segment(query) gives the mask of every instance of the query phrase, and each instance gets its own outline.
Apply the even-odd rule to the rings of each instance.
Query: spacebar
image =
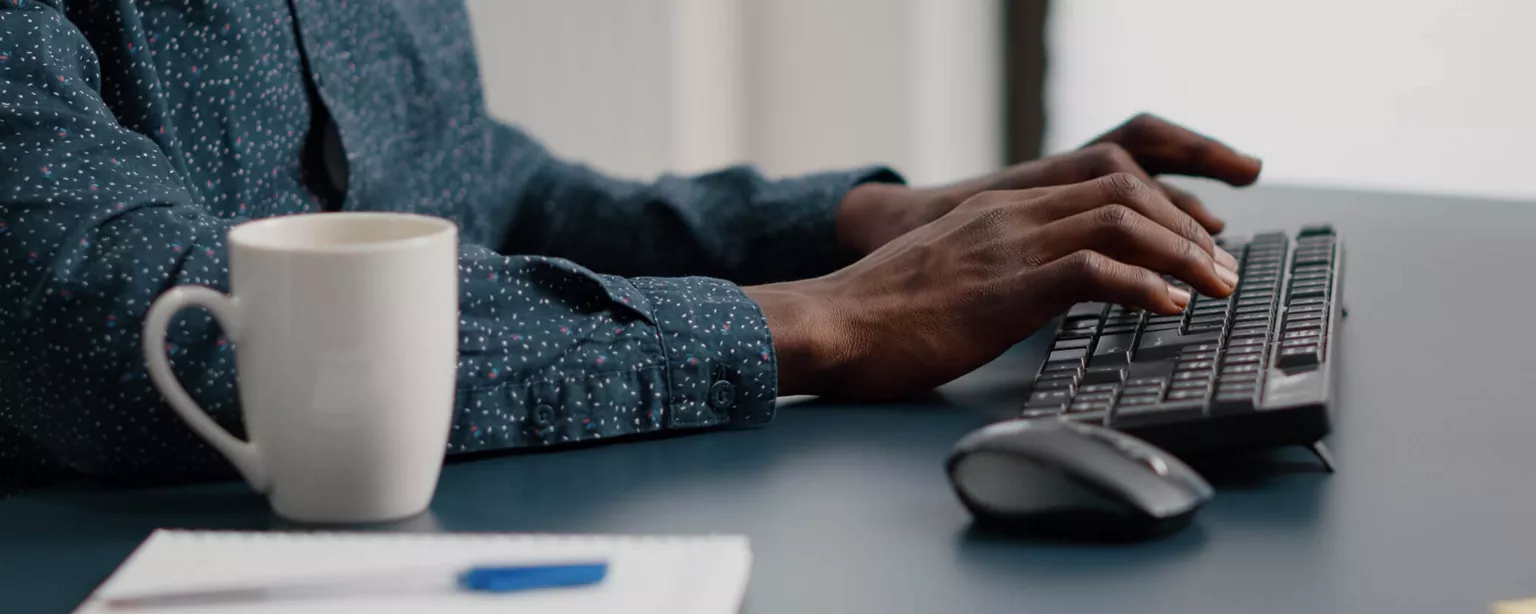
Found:
[[[1175,357],[1186,347],[1194,345],[1219,343],[1220,337],[1220,332],[1216,331],[1188,334],[1181,334],[1176,330],[1165,330],[1163,331],[1151,331],[1143,333],[1135,355],[1135,361],[1152,360],[1159,360]]]

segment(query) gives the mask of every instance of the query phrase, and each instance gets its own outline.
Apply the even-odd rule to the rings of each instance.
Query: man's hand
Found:
[[[1179,313],[1192,298],[1188,292],[1169,285],[1161,275],[1169,274],[1208,296],[1228,296],[1236,286],[1235,260],[1215,246],[1207,230],[1141,174],[1122,172],[1067,186],[987,192],[971,197],[933,222],[906,233],[848,267],[822,278],[747,288],[745,292],[763,307],[778,355],[781,394],[815,394],[870,399],[907,395],[943,384],[997,357],[1076,301],[1106,301],[1164,313]]]
[[[1258,159],[1240,154],[1224,144],[1157,117],[1143,113],[1100,136],[1077,151],[1020,164],[988,176],[944,187],[917,189],[888,184],[864,184],[849,193],[840,208],[837,223],[837,237],[844,251],[855,259],[869,253],[897,237],[941,217],[972,196],[987,190],[1014,190],[1074,183],[1119,172],[1129,173],[1156,189],[1210,232],[1219,232],[1224,225],[1195,196],[1154,178],[1163,174],[1186,175],[1216,179],[1234,186],[1246,186],[1257,180],[1262,166]]]

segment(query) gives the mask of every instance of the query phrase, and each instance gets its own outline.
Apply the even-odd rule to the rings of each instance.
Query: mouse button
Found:
[[[1127,455],[1141,462],[1154,472],[1160,475],[1168,475],[1171,470],[1165,459],[1165,454],[1145,443],[1128,435],[1111,429],[1090,427],[1086,425],[1073,424],[1072,428],[1076,431],[1096,440],[1112,446],[1122,451]]]
[[[986,510],[999,515],[1020,515],[1067,509],[1084,509],[1125,513],[1125,506],[1085,487],[1082,482],[1050,466],[1002,452],[982,451],[967,456],[959,461],[955,468],[955,484],[965,497]]]
[[[1109,443],[1145,465],[1155,473],[1166,478],[1177,481],[1202,500],[1210,499],[1214,492],[1211,486],[1194,470],[1175,456],[1142,440],[1118,431],[1100,428],[1094,429],[1089,428],[1087,432],[1101,440]]]
[[[1196,499],[1178,480],[1155,472],[1143,461],[1131,455],[1122,447],[1107,444],[1104,440],[1095,438],[1092,445],[1078,446],[1062,459],[1065,470],[1089,482],[1092,488],[1102,489],[1153,517],[1164,518],[1178,515],[1203,502],[1203,498]]]

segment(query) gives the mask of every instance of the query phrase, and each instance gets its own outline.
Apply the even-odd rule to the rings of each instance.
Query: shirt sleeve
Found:
[[[739,165],[696,176],[665,175],[651,182],[615,178],[551,155],[542,145],[515,127],[499,124],[493,127],[498,158],[536,166],[528,182],[518,183],[519,192],[507,196],[517,211],[502,252],[564,257],[600,272],[624,275],[700,275],[721,278],[745,285],[816,277],[841,267],[835,237],[835,219],[838,206],[850,189],[864,182],[900,183],[903,179],[892,170],[879,166],[770,180],[752,166]]]
[[[53,9],[27,2],[22,10],[0,10],[0,263],[0,421],[5,439],[21,438],[47,458],[37,464],[87,474],[164,481],[232,474],[228,465],[181,423],[148,381],[139,348],[141,320],[152,300],[173,285],[194,283],[227,290],[226,232],[241,219],[216,217],[197,202],[152,139],[122,127],[100,99],[96,58],[80,33]],[[480,245],[461,247],[460,364],[449,452],[550,445],[684,429],[759,424],[771,419],[777,379],[771,339],[759,309],[729,282],[701,277],[627,278],[597,273],[569,261],[541,256],[508,257]],[[167,346],[178,379],[216,422],[243,437],[233,351],[208,315],[190,310],[171,323]],[[548,198],[572,195],[552,190]]]

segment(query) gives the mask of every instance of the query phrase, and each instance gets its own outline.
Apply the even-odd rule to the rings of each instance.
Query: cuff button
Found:
[[[709,404],[718,410],[724,410],[729,408],[735,404],[736,392],[735,385],[728,381],[723,380],[714,382],[709,391]]]

